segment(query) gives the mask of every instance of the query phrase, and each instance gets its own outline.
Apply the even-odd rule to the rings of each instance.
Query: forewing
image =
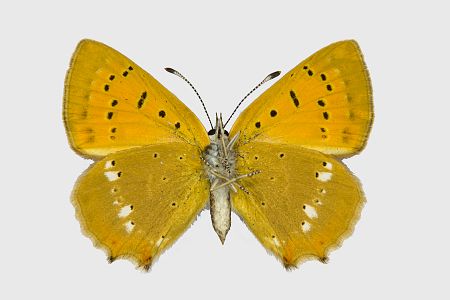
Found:
[[[90,40],[81,40],[72,58],[71,64],[66,77],[64,100],[64,118],[67,134],[72,148],[81,155],[90,158],[100,158],[113,152],[134,147],[155,143],[183,141],[204,148],[209,142],[206,131],[196,116],[187,107],[150,75],[129,59],[115,50],[101,43]]]
[[[362,150],[365,145],[373,119],[372,94],[369,76],[358,44],[352,40],[334,43],[315,53],[290,71],[246,108],[238,118],[230,132],[231,137],[241,131],[240,145],[254,141],[276,143],[289,143],[342,157],[348,157]]]

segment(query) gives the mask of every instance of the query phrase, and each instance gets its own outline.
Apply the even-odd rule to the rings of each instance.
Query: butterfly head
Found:
[[[221,137],[223,133],[225,139],[228,140],[229,134],[229,132],[228,131],[224,129],[224,127],[222,119],[222,115],[218,116],[216,113],[216,123],[215,127],[208,131],[208,135],[211,141],[218,141],[222,138]]]
[[[217,131],[215,128],[212,129],[208,131],[208,136],[215,136]],[[229,132],[227,130],[223,130],[224,135],[228,137],[229,136]],[[220,137],[220,133],[218,133],[219,135]]]

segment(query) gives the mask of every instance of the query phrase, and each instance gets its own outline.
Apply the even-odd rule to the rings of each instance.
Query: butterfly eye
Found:
[[[216,131],[216,129],[212,129],[208,131],[208,135],[210,136],[215,135]],[[224,134],[227,136],[229,136],[229,132],[226,130],[224,130]]]

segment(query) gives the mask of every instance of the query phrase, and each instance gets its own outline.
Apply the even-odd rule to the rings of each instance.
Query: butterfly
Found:
[[[110,263],[119,258],[128,258],[147,271],[157,257],[176,241],[193,222],[202,210],[209,207],[214,230],[223,243],[231,225],[231,210],[240,217],[263,246],[288,268],[294,268],[304,261],[314,258],[326,263],[330,250],[339,246],[353,231],[365,201],[360,182],[340,160],[360,153],[366,144],[373,120],[373,110],[371,84],[360,48],[354,40],[336,42],[316,52],[287,73],[249,105],[239,116],[228,133],[221,117],[216,117],[216,125],[208,132],[193,112],[147,72],[119,52],[100,42],[85,39],[79,43],[73,55],[65,82],[63,113],[66,131],[71,148],[81,156],[95,161],[78,179],[72,193],[72,201],[82,229],[95,245],[105,250]]]

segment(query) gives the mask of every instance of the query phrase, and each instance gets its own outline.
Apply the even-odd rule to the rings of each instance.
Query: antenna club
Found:
[[[177,71],[172,68],[168,67],[165,67],[167,68],[163,68],[168,72],[174,74],[177,72]]]
[[[269,79],[269,80],[277,77],[281,74],[281,71],[276,71],[268,75]]]
[[[272,79],[280,75],[281,73],[281,71],[276,71],[272,73],[271,73],[268,75],[257,85],[240,101],[223,126],[225,128],[228,123],[239,107],[250,94],[251,94],[263,84]]]
[[[167,70],[166,71],[175,75],[176,75],[182,79],[187,83],[189,84],[189,85],[194,91],[198,97],[200,101],[207,116],[209,122],[212,128],[213,128],[213,126],[207,110],[205,105],[202,99],[197,91],[190,81],[179,72],[172,68],[168,67],[167,67],[163,69]]]

